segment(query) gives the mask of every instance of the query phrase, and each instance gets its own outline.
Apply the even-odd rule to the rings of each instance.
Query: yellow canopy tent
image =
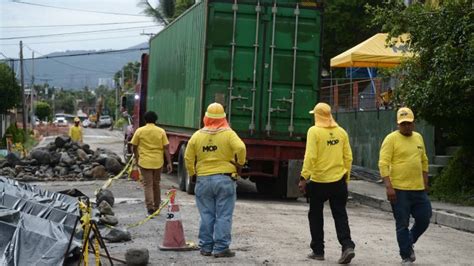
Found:
[[[409,36],[405,34],[393,39],[394,40],[398,40],[396,44],[392,47],[388,47],[386,41],[387,37],[387,33],[378,33],[365,41],[350,49],[332,58],[330,64],[331,67],[394,67],[400,64],[402,57],[411,57],[413,53],[407,52],[407,45],[405,42]]]

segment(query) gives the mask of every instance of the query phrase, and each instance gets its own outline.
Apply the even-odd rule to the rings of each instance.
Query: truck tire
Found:
[[[184,156],[186,148],[186,144],[182,144],[179,152],[178,163],[178,167],[179,187],[182,191],[186,191],[186,192],[191,195],[195,195],[194,194],[195,183],[191,181],[191,179],[187,172],[185,165],[185,161]]]

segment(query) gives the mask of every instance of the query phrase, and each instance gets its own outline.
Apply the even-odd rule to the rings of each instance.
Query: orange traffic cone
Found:
[[[179,211],[179,205],[175,203],[176,189],[172,189],[167,192],[170,199],[168,207],[168,211],[166,221],[164,237],[162,245],[158,246],[160,250],[179,251],[184,251],[193,250],[197,249],[196,245],[192,243],[186,243],[184,235],[184,232]]]

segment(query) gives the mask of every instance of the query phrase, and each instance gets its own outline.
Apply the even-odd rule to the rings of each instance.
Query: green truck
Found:
[[[159,116],[159,124],[167,131],[170,142],[170,151],[177,162],[181,189],[193,192],[194,188],[186,172],[183,157],[187,141],[194,132],[202,126],[202,118],[206,108],[211,102],[218,102],[224,105],[229,123],[247,145],[247,162],[243,177],[255,182],[258,191],[286,197],[298,197],[297,184],[305,147],[306,132],[313,123],[313,118],[308,113],[319,99],[322,23],[322,8],[319,1],[276,0],[251,1],[247,0],[220,1],[208,0],[197,3],[150,40],[150,54],[142,56],[142,83],[137,88],[138,113],[148,110],[156,111]]]

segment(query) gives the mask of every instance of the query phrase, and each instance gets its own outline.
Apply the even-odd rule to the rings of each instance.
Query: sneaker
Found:
[[[212,256],[212,252],[204,251],[205,250],[200,250],[200,254],[203,256]]]
[[[311,252],[307,257],[311,259],[322,261],[325,260],[324,255],[325,254],[317,254],[313,252]]]
[[[338,261],[339,264],[349,264],[351,261],[355,256],[354,248],[347,248],[342,252],[341,256]]]
[[[233,257],[235,256],[235,252],[234,252],[229,249],[227,249],[219,253],[214,254],[214,257],[217,258],[229,257]]]
[[[413,263],[411,259],[409,258],[404,258],[406,259],[402,259],[401,265],[412,265]]]
[[[413,247],[412,246],[411,253],[409,259],[413,262],[417,261],[416,260],[416,257],[415,252]]]

